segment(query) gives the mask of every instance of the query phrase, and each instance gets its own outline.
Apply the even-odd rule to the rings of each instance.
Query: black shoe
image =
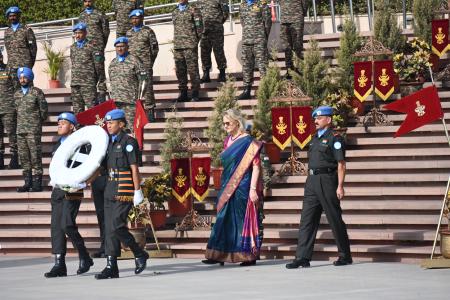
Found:
[[[286,75],[285,73],[284,79],[289,80],[293,79],[292,78],[291,73],[290,75],[289,70],[287,70]]]
[[[199,101],[199,91],[197,90],[193,90],[192,93],[191,102],[194,102]]]
[[[245,86],[243,92],[238,96],[238,100],[242,100],[251,99],[251,86]]]
[[[107,256],[107,266],[103,269],[101,273],[95,275],[95,278],[99,280],[113,278],[119,278],[119,272],[117,264],[117,258],[112,256]]]
[[[253,261],[248,261],[240,263],[240,266],[252,266],[256,265],[256,260],[251,260]]]
[[[180,92],[178,98],[177,97],[176,102],[187,102],[189,100],[188,95],[188,94],[187,90],[180,90]]]
[[[99,250],[99,251],[92,254],[92,257],[95,258],[105,258],[106,256],[104,250]]]
[[[29,192],[32,187],[32,176],[30,171],[30,173],[26,172],[25,171],[23,175],[25,184],[21,187],[19,187],[17,188],[17,192],[21,193],[25,192]]]
[[[12,153],[11,159],[8,166],[8,169],[20,169],[21,167],[19,163],[18,153],[16,152],[14,153]]]
[[[80,258],[79,265],[79,269],[77,270],[77,274],[79,275],[85,273],[89,271],[90,267],[94,265],[94,263],[91,257],[87,256],[88,257]]]
[[[216,261],[218,260],[208,259],[204,259],[206,260],[202,260],[202,263],[211,265],[216,264],[221,264],[219,265],[224,266],[224,262]]]
[[[286,264],[286,268],[289,269],[295,269],[300,267],[305,268],[306,268],[310,267],[310,263],[309,260],[305,259],[301,259],[299,260],[295,259],[290,263]]]
[[[216,81],[221,82],[226,82],[226,76],[225,69],[221,69],[219,70],[220,72],[218,78],[218,80]]]
[[[65,262],[65,255],[61,254],[55,254],[55,263],[50,272],[45,273],[44,276],[47,278],[63,277],[67,276],[67,270]]]
[[[136,267],[135,270],[135,274],[139,274],[140,273],[144,270],[145,270],[147,262],[147,259],[149,259],[149,257],[148,253],[144,251],[143,254],[143,256],[135,258],[135,263]]]
[[[2,153],[0,153],[0,170],[3,170],[5,166],[4,163],[4,154]]]
[[[353,261],[351,257],[346,257],[348,258],[342,257],[337,257],[339,258],[335,261],[333,263],[334,266],[340,266],[349,265],[353,263]]]
[[[38,175],[34,175],[32,181],[32,186],[30,190],[29,188],[29,192],[41,192],[43,190],[42,185],[42,174]]]
[[[203,77],[201,79],[201,83],[206,83],[211,81],[210,79],[210,75],[209,70],[205,70],[203,74]]]

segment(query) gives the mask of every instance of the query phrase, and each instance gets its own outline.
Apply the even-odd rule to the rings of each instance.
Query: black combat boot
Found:
[[[50,272],[45,273],[44,275],[46,278],[63,277],[67,276],[67,270],[65,262],[65,254],[55,254],[55,263]]]
[[[115,278],[119,278],[119,272],[117,264],[117,258],[113,256],[107,256],[107,266],[105,267],[101,273],[95,275],[95,278],[100,280],[103,279]]]
[[[35,175],[33,176],[32,185],[31,189],[28,191],[33,192],[41,192],[43,190],[42,185],[42,174],[38,174],[40,175]]]
[[[181,89],[178,97],[176,100],[176,102],[187,102],[189,100],[188,95],[187,89],[183,89],[182,91]]]
[[[94,265],[94,263],[92,259],[87,252],[79,255],[79,267],[77,271],[78,276],[79,275],[85,273],[89,271],[90,267]]]
[[[226,76],[225,69],[221,69],[219,70],[220,72],[218,78],[218,82],[226,82]]]
[[[16,152],[12,153],[11,159],[8,166],[9,169],[20,169],[18,154],[19,153]]]
[[[3,170],[4,168],[4,154],[2,153],[0,153],[0,170]]]
[[[193,90],[192,93],[191,102],[194,102],[199,101],[199,91],[197,90]]]
[[[18,187],[17,190],[17,192],[21,193],[25,192],[29,192],[32,186],[32,177],[31,172],[25,171],[24,171],[23,175],[25,183],[22,187]]]
[[[146,267],[147,259],[149,259],[149,256],[147,252],[139,247],[139,245],[135,242],[130,245],[130,249],[131,249],[135,257],[135,274],[138,274],[142,272]]]
[[[203,74],[203,77],[201,79],[201,83],[206,83],[211,81],[210,78],[210,72],[209,70],[205,70]]]
[[[242,100],[251,99],[251,86],[245,86],[243,92],[238,96],[238,100]]]

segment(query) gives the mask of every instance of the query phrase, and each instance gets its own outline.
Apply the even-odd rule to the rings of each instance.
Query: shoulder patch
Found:
[[[134,149],[133,145],[129,144],[126,146],[126,151],[128,152],[132,152]]]
[[[333,146],[334,146],[334,149],[338,150],[342,148],[342,144],[339,142],[335,142]]]

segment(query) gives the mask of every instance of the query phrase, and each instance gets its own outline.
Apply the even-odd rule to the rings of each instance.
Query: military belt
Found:
[[[317,168],[315,169],[309,169],[308,172],[309,175],[329,174],[336,172],[336,168]]]

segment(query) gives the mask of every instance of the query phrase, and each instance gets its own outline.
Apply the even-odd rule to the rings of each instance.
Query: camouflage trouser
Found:
[[[207,28],[205,26],[205,31],[202,36],[200,43],[202,67],[203,71],[207,71],[212,68],[211,53],[213,49],[215,57],[217,63],[218,69],[226,69],[227,63],[224,51],[224,29],[222,23],[209,23]]]
[[[135,104],[120,102],[115,102],[115,106],[116,105],[118,109],[120,109],[124,110],[127,123],[126,128],[131,132],[133,132],[133,128],[134,120],[135,116],[136,106]]]
[[[146,85],[146,90],[144,94],[145,101],[144,102],[145,109],[150,109],[155,107],[155,99],[153,87],[153,69],[151,68],[147,68],[147,75],[148,77]]]
[[[281,24],[281,45],[284,50],[285,54],[285,63],[287,68],[291,69],[293,68],[292,55],[293,50],[298,58],[302,58],[303,44],[304,18],[301,18],[301,21],[296,23],[290,24]]]
[[[244,86],[251,86],[253,82],[253,76],[255,61],[262,78],[265,75],[266,69],[268,63],[267,42],[257,44],[249,44],[251,45],[243,44],[242,47],[242,53],[243,75],[243,82]]]
[[[41,134],[31,133],[18,133],[17,136],[18,152],[19,156],[23,169],[24,174],[32,172],[32,175],[40,175],[43,173],[42,162]]]
[[[4,132],[6,132],[6,136],[8,136],[9,142],[10,153],[17,153],[17,138],[16,131],[17,123],[16,112],[12,112],[14,113],[0,113],[0,153],[4,153],[5,151],[5,146],[4,141],[3,141],[5,136]]]
[[[71,99],[73,107],[73,111],[76,115],[80,112],[85,111],[85,107],[87,107],[87,109],[91,108],[94,104],[95,100],[96,100],[97,90],[95,86],[82,86],[78,85],[76,86],[72,86],[71,89]]]
[[[103,91],[106,92],[107,90],[106,82],[105,67],[105,61],[103,58],[103,61],[99,63],[97,63],[98,73],[98,82],[97,87],[99,91]],[[104,47],[97,47],[96,49],[95,47],[95,51],[100,52],[102,57],[104,57],[105,53],[104,52]]]
[[[187,76],[188,72],[191,82],[191,86],[192,90],[199,90],[200,86],[200,80],[198,64],[198,48],[192,49],[174,49],[174,57],[176,70],[176,74],[179,84],[179,90],[187,90],[188,77]]]

